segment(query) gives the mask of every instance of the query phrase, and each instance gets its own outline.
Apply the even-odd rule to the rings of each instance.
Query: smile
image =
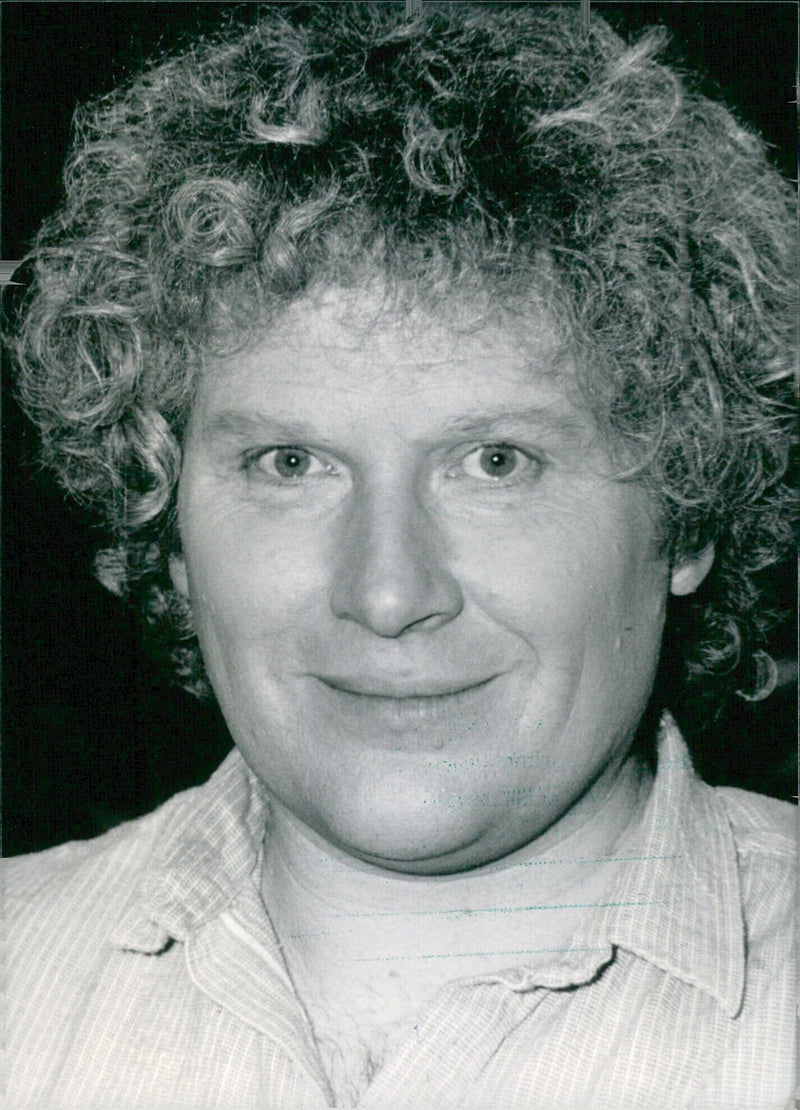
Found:
[[[385,729],[390,732],[417,731],[422,727],[451,722],[466,715],[483,718],[488,707],[484,704],[491,684],[497,676],[464,682],[431,682],[402,683],[373,680],[336,678],[316,676],[323,698],[334,713],[346,716],[352,724],[360,723],[362,727]]]
[[[394,683],[383,680],[370,680],[317,676],[318,681],[329,688],[361,697],[395,700],[423,700],[452,697],[485,686],[497,676],[492,675],[488,678],[458,682],[422,680],[414,683]]]

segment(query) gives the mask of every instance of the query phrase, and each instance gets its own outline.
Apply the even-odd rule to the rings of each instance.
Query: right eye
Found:
[[[274,482],[289,483],[305,478],[315,477],[326,473],[334,475],[338,472],[332,464],[323,462],[311,452],[303,448],[292,446],[276,446],[262,451],[249,459],[248,467],[251,471],[256,470]]]

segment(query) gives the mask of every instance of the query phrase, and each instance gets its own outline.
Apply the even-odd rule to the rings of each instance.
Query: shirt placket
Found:
[[[253,937],[232,910],[228,910],[198,930],[187,942],[187,968],[196,988],[269,1040],[271,1050],[265,1058],[289,1058],[303,1097],[299,1100],[305,1110],[321,1110],[334,1105],[334,1098],[317,1053],[308,1020],[289,979],[278,947],[266,943],[263,936]],[[264,1075],[263,1080],[265,1091],[270,1091],[270,1075]]]
[[[508,1036],[529,1016],[542,1000],[544,992],[536,989],[522,993],[513,991],[498,981],[471,981],[450,984],[441,990],[420,1015],[409,1034],[391,1051],[359,1103],[360,1110],[382,1110],[387,1107],[450,1106],[466,1107],[480,1073]]]

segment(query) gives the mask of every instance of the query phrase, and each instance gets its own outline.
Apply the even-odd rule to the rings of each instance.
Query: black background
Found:
[[[13,402],[6,371],[3,393],[3,718],[3,850],[10,855],[97,833],[121,820],[148,811],[176,790],[206,779],[231,744],[220,717],[169,685],[141,645],[136,618],[91,578],[91,557],[102,538],[36,466],[36,436]],[[170,49],[185,36],[214,25],[233,5],[221,3],[32,3],[7,1],[2,8],[2,258],[20,259],[39,221],[57,204],[74,103],[112,88],[154,50]],[[593,5],[624,31],[661,21],[674,31],[682,53],[692,68],[700,68],[742,118],[756,124],[773,148],[774,161],[789,178],[796,174],[794,84],[797,13],[796,3],[596,3]],[[795,741],[794,622],[791,616],[774,647],[782,659],[782,686],[768,701],[754,706],[736,701],[706,742],[702,768],[709,781],[743,786],[789,799],[795,792]],[[788,567],[780,582],[787,609],[794,610],[794,575]],[[237,5],[250,15],[253,6]]]

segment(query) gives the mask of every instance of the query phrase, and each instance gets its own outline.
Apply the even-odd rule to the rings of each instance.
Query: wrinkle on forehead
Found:
[[[539,388],[537,400],[550,426],[560,423],[582,450],[594,450],[609,461],[609,474],[619,468],[607,429],[596,419],[579,381],[587,360],[558,326],[541,297],[533,293],[526,313],[519,303],[508,306],[493,304],[491,313],[479,306],[474,313],[466,300],[454,297],[445,313],[440,306],[429,312],[421,302],[411,307],[388,294],[378,278],[374,289],[321,287],[296,300],[236,354],[206,360],[205,378],[217,378],[216,389],[230,391],[231,407],[236,407],[236,376],[259,350],[269,351],[274,384],[318,390],[329,379],[338,403],[343,404],[367,390],[373,395],[377,413],[387,415],[382,386],[402,384],[404,401],[414,406],[418,390],[420,407],[425,403],[422,394],[433,387],[443,392],[475,378],[475,359],[486,368],[482,376],[488,385],[510,374]],[[476,397],[475,411],[464,411],[464,423],[481,421],[483,403]],[[192,423],[203,414],[193,411]]]
[[[377,279],[375,289],[322,287],[296,300],[240,348],[229,354],[206,360],[206,369],[234,367],[240,358],[260,346],[285,351],[289,357],[299,340],[307,350],[310,331],[321,356],[345,357],[349,354],[375,354],[377,364],[381,337],[397,340],[412,356],[401,368],[406,376],[412,368],[422,376],[449,366],[456,375],[460,362],[479,349],[493,354],[500,340],[506,353],[517,352],[521,365],[537,378],[556,377],[564,387],[575,380],[575,346],[560,332],[542,300],[533,294],[525,310],[515,305],[493,305],[490,311],[455,296],[444,312],[440,306],[429,312],[421,302],[411,308],[400,305],[386,293]],[[294,365],[286,368],[295,381],[301,368]],[[382,373],[392,374],[393,366],[379,363]]]

